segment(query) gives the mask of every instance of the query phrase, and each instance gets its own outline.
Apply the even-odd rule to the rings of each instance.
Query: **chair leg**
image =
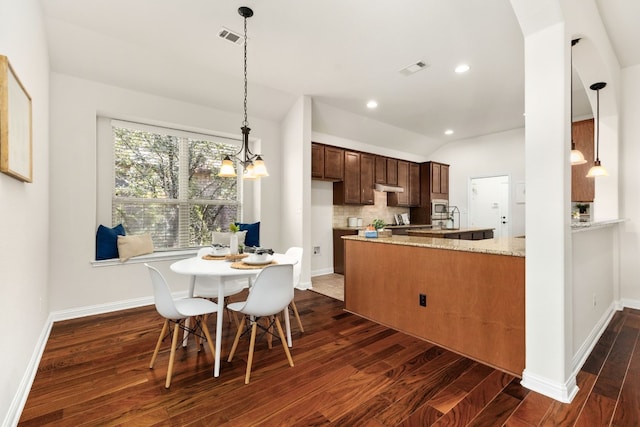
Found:
[[[304,328],[303,328],[299,314],[294,300],[292,300],[290,304],[290,305],[292,308],[301,332],[304,332]]]
[[[203,315],[205,316],[202,316],[202,328],[207,340],[207,342],[213,357],[215,357],[215,352],[209,329],[208,330],[207,321],[207,315]]]
[[[264,318],[267,329],[267,338],[268,348],[272,350],[272,343],[273,337],[271,329],[271,323],[273,316],[269,316]]]
[[[156,360],[159,350],[160,347],[164,337],[167,331],[169,320],[165,318],[162,330],[159,337],[150,363],[149,368],[152,369]]]
[[[257,330],[257,321],[252,321],[252,328],[250,345],[245,379],[245,384],[249,384],[251,368],[253,359],[253,355],[254,351],[256,334]]]
[[[236,350],[238,345],[239,339],[243,331],[243,325],[242,323],[238,325],[238,327],[237,332],[228,358],[228,362],[231,362]]]
[[[165,388],[169,388],[170,386],[174,361],[175,357],[175,353],[178,339],[179,329],[179,321],[177,321],[174,327],[174,331],[172,340],[172,344],[167,375],[165,386]]]
[[[287,345],[283,331],[278,317],[276,315],[276,326],[278,330],[279,335],[290,366],[293,367],[294,363]]]

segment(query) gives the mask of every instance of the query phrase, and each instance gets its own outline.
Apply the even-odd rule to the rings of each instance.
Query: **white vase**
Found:
[[[230,240],[230,254],[234,255],[239,253],[238,252],[238,237],[236,233],[231,233]]]

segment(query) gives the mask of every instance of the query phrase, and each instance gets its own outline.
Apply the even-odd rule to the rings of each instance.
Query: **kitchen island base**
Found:
[[[349,311],[381,324],[426,340],[483,363],[520,377],[524,369],[525,353],[525,331],[524,292],[525,260],[524,256],[514,256],[397,244],[385,244],[383,240],[372,242],[350,237],[345,239],[345,308]]]

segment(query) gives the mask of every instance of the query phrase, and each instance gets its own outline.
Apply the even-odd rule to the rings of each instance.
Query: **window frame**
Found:
[[[149,123],[144,123],[105,116],[97,116],[96,121],[97,144],[96,155],[97,187],[96,202],[96,221],[95,228],[102,224],[113,227],[112,204],[115,199],[115,148],[112,127],[114,125],[131,129],[168,134],[178,137],[221,142],[241,148],[241,139],[214,132],[195,130],[190,130],[180,126]],[[190,254],[194,251],[194,247],[184,247],[180,248],[157,248],[155,253],[146,256],[146,261],[150,258],[165,258],[174,254],[176,258],[183,258],[185,254]],[[237,180],[237,191],[236,202],[204,200],[207,204],[233,204],[237,206],[238,212],[238,221],[242,222],[244,209],[243,196],[243,182],[239,173]],[[202,199],[185,199],[181,198],[168,200],[160,199],[150,199],[147,203],[157,203],[182,204],[197,203]],[[94,265],[108,265],[108,261],[94,261]],[[123,198],[119,200],[127,200]]]

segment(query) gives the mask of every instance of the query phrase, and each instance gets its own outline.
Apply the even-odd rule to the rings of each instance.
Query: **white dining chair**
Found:
[[[293,265],[293,287],[296,288],[299,284],[301,275],[303,248],[299,247],[290,247],[285,253],[285,255],[296,261]],[[300,330],[301,332],[305,332],[295,303],[295,299],[292,299],[289,305],[295,316]]]
[[[239,279],[227,280],[222,283],[221,284],[218,278],[203,276],[196,276],[195,281],[194,296],[205,298],[217,301],[218,295],[218,286],[223,285],[224,307],[226,307],[229,302],[229,297],[240,293],[249,287],[249,279]],[[211,249],[207,247],[200,249],[196,255],[200,258],[210,253]],[[239,324],[235,316],[235,312],[233,312],[235,324]]]
[[[229,363],[233,359],[240,337],[245,333],[251,332],[247,365],[245,379],[245,384],[249,383],[257,332],[258,328],[271,335],[274,323],[290,366],[294,366],[293,360],[289,351],[279,318],[277,314],[287,308],[293,298],[293,266],[289,264],[278,264],[265,267],[258,275],[255,280],[246,301],[232,303],[227,307],[244,315],[244,321],[239,325],[231,351],[228,358]],[[269,326],[259,325],[260,318],[269,318]]]
[[[160,272],[152,266],[145,264],[150,274],[154,293],[154,299],[156,310],[165,320],[150,363],[149,368],[153,369],[161,344],[169,330],[169,324],[173,324],[172,339],[169,362],[165,385],[165,389],[170,387],[175,356],[179,333],[181,329],[196,337],[196,343],[200,352],[202,341],[205,337],[213,357],[215,353],[207,323],[207,316],[218,311],[218,305],[213,302],[203,298],[186,298],[174,299],[166,281]],[[195,317],[195,323],[192,328],[185,325],[185,319]]]

